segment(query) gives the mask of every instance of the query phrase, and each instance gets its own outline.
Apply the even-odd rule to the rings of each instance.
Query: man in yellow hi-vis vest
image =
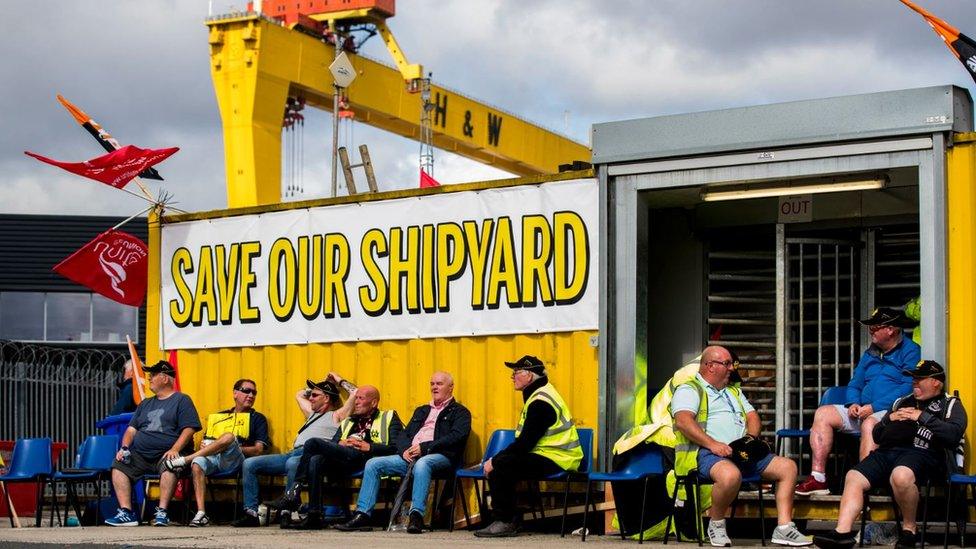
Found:
[[[323,487],[323,476],[342,477],[362,470],[367,460],[376,456],[390,455],[396,453],[396,441],[403,425],[395,410],[382,410],[378,408],[380,393],[376,387],[364,384],[355,391],[352,414],[341,422],[332,440],[310,439],[305,442],[302,456],[296,474],[295,492],[299,490],[302,484],[307,484],[310,505],[306,519],[294,526],[282,521],[282,528],[293,527],[297,529],[320,529],[324,527],[324,517],[317,503],[321,501],[321,491]]]
[[[519,527],[516,518],[516,485],[519,479],[539,478],[562,471],[577,471],[581,463],[584,453],[570,412],[564,400],[548,379],[543,362],[535,356],[527,355],[514,362],[504,363],[511,369],[514,388],[522,392],[524,404],[516,432],[516,440],[507,448],[485,462],[484,471],[489,483],[492,496],[492,509],[495,519],[487,528],[474,532],[477,537],[505,537],[517,535]]]
[[[760,474],[763,479],[777,482],[776,499],[778,525],[770,540],[775,544],[791,546],[807,546],[813,539],[800,533],[792,521],[793,489],[797,474],[797,467],[794,461],[770,453],[760,458],[733,461],[733,449],[730,443],[738,443],[745,435],[757,439],[761,433],[761,422],[758,414],[740,390],[729,383],[734,363],[729,351],[722,347],[712,346],[703,351],[698,374],[675,390],[671,405],[677,443],[675,449],[675,471],[677,475],[696,474],[703,480],[713,482],[712,503],[709,514],[708,536],[712,547],[732,546],[725,529],[725,516],[740,487],[742,477]]]

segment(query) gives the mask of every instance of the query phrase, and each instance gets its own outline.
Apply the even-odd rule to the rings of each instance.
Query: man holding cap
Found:
[[[935,361],[926,360],[919,363],[913,372],[905,372],[905,376],[911,378],[912,392],[897,400],[874,428],[873,437],[880,447],[847,473],[836,529],[825,535],[815,537],[815,545],[828,549],[849,549],[856,543],[852,528],[854,520],[862,510],[864,491],[889,483],[902,515],[902,530],[895,548],[910,549],[918,542],[916,516],[919,493],[918,486],[928,479],[944,478],[947,470],[955,469],[954,455],[967,428],[967,414],[960,400],[945,393],[945,369]]]
[[[484,472],[489,482],[494,520],[489,526],[474,533],[479,537],[505,537],[518,535],[516,511],[516,484],[519,480],[537,478],[563,471],[577,471],[584,455],[568,405],[549,381],[543,362],[535,356],[527,355],[514,362],[504,362],[512,371],[511,376],[515,390],[521,390],[524,403],[516,432],[516,439],[511,445],[484,463]]]
[[[112,482],[119,508],[115,516],[106,520],[106,524],[114,526],[137,526],[139,518],[131,510],[131,489],[133,482],[148,474],[160,473],[160,497],[153,521],[154,526],[169,526],[167,508],[175,490],[177,479],[176,474],[165,467],[164,460],[177,458],[188,444],[192,444],[193,433],[201,429],[198,414],[190,397],[174,390],[175,370],[170,363],[162,360],[144,370],[149,376],[149,385],[155,396],[143,400],[136,409],[122,438],[121,447],[112,466]]]
[[[895,400],[911,390],[911,382],[902,373],[913,369],[920,359],[921,349],[916,343],[903,335],[903,329],[915,325],[899,310],[888,308],[877,308],[869,318],[859,322],[870,330],[871,345],[863,354],[847,387],[846,401],[844,405],[824,405],[817,409],[810,432],[810,443],[812,451],[812,472],[810,478],[796,486],[797,495],[829,495],[829,490],[825,473],[827,459],[831,450],[835,431],[861,436],[859,457],[862,461],[876,446],[871,435],[873,428]]]
[[[236,527],[250,527],[259,526],[258,514],[259,490],[258,475],[286,475],[286,492],[292,488],[305,443],[309,440],[316,439],[329,440],[336,434],[339,425],[350,413],[355,394],[355,388],[350,394],[347,404],[343,405],[337,384],[343,380],[338,374],[330,373],[326,380],[318,382],[306,380],[306,387],[298,391],[295,398],[306,421],[299,429],[291,449],[288,453],[249,457],[243,461],[242,478],[244,497],[244,515],[232,524]]]

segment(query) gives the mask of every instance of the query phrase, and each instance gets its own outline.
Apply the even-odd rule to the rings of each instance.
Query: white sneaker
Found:
[[[186,466],[186,460],[184,456],[179,456],[179,457],[167,460],[164,463],[164,467],[168,470],[174,472],[178,472]]]
[[[210,521],[209,516],[203,511],[198,511],[190,522],[188,526],[195,527],[204,527],[209,525]]]
[[[731,541],[727,534],[726,528],[724,519],[720,522],[714,521],[710,521],[707,529],[707,533],[710,544],[714,547],[731,547]]]
[[[796,547],[807,546],[813,544],[813,538],[803,534],[798,530],[793,522],[791,522],[784,525],[778,526],[774,529],[771,540],[772,543],[780,545]]]

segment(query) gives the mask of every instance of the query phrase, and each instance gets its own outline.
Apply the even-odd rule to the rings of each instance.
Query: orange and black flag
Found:
[[[920,14],[933,29],[944,41],[949,49],[960,61],[976,82],[976,41],[961,33],[957,29],[918,6],[909,0],[900,0],[903,4]]]

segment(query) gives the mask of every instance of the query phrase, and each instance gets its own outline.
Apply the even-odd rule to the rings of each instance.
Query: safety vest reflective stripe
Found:
[[[377,433],[372,442],[379,444],[389,444],[389,428],[394,412],[392,409],[386,411],[381,411],[374,422],[379,421],[379,430],[371,429],[371,433]],[[340,425],[341,439],[347,439],[353,426],[353,421],[351,417],[347,417]]]
[[[583,454],[577,430],[574,425],[568,408],[561,396],[552,384],[547,384],[532,393],[525,403],[516,430],[516,437],[521,434],[528,408],[535,400],[543,400],[555,409],[557,417],[554,423],[539,440],[531,452],[551,460],[563,469],[569,471],[577,470],[582,460]]]
[[[675,448],[675,474],[680,475],[686,475],[689,471],[697,469],[697,453],[699,447],[684,436],[679,429],[674,429],[677,442]],[[689,385],[697,391],[699,396],[699,407],[696,419],[702,430],[706,431],[708,412],[708,396],[705,388],[696,376],[684,384]],[[732,392],[739,404],[741,413],[745,421],[744,403],[739,388],[730,384],[727,389]]]

